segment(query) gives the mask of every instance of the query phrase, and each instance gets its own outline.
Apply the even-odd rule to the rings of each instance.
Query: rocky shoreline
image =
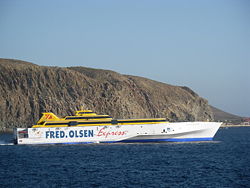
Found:
[[[219,128],[232,127],[250,127],[250,125],[229,125],[221,124],[223,125]]]
[[[6,129],[2,129],[0,130],[0,134],[9,133],[13,133],[13,129],[8,129],[10,128]]]

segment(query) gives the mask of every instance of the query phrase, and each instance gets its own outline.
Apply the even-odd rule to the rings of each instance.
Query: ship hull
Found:
[[[91,126],[62,127],[38,128],[18,128],[14,129],[14,136],[16,144],[74,144],[97,143],[131,142],[178,142],[201,141],[208,141],[212,140],[214,136],[220,127],[221,123],[213,122],[179,122],[177,123],[144,124],[125,125]]]

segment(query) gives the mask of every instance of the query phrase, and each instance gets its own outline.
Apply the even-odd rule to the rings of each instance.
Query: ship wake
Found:
[[[14,145],[14,143],[3,140],[0,140],[0,145]]]

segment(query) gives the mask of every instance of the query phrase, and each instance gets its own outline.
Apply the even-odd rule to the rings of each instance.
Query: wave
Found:
[[[0,140],[0,145],[14,145],[14,143],[3,141],[5,140]]]

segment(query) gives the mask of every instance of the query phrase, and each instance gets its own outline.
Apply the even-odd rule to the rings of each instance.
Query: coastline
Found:
[[[0,129],[0,134],[9,133],[13,133],[13,128],[7,128],[3,129]]]
[[[240,125],[242,124],[238,125],[228,125],[222,124],[220,128],[231,127],[250,127],[250,125]]]

